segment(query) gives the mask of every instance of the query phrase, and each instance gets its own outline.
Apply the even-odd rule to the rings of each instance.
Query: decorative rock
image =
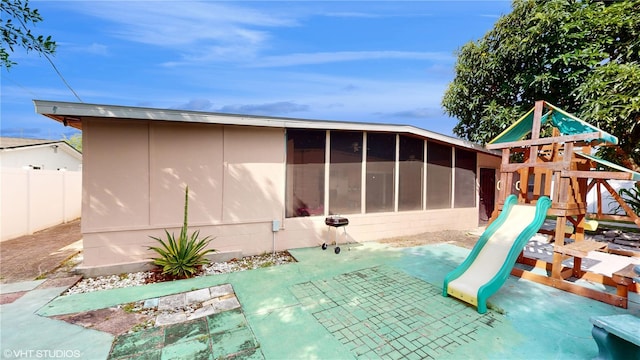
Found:
[[[279,252],[274,255],[270,254],[256,255],[238,259],[231,260],[227,262],[213,263],[203,266],[202,271],[198,276],[204,276],[216,274],[236,272],[250,269],[261,268],[266,266],[279,265],[296,261],[288,252]],[[145,285],[153,273],[149,271],[143,272],[88,278],[83,279],[63,293],[63,295],[86,293],[95,291]]]
[[[618,236],[618,237],[623,239],[625,240],[636,241],[640,241],[640,234],[634,233],[623,233]]]
[[[636,241],[633,241],[625,240],[621,238],[617,238],[612,241],[615,243],[621,245],[633,247],[640,248],[640,242]]]
[[[603,235],[608,238],[614,238],[620,235],[621,233],[621,231],[617,230],[608,230],[603,232]]]

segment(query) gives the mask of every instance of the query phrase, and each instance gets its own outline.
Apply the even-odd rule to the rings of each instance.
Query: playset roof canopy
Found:
[[[561,136],[588,134],[594,134],[594,138],[588,138],[587,141],[597,140],[614,145],[618,145],[618,138],[606,132],[547,102],[544,102],[544,108],[540,126],[544,125],[548,123],[559,130]],[[533,108],[495,138],[488,143],[491,144],[496,144],[520,141],[524,139],[533,130],[534,112]]]

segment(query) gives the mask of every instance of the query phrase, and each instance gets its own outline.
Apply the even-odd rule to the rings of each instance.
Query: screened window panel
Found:
[[[366,196],[366,206],[365,211],[368,213],[394,211],[395,200],[394,195],[395,171],[396,135],[387,133],[367,133],[367,137]]]
[[[363,157],[362,153],[363,136],[363,132],[339,131],[331,131],[330,136],[329,204],[329,214],[340,214],[361,213],[362,165]]]
[[[326,138],[325,131],[315,130],[300,130],[292,129],[287,131],[287,173],[286,194],[287,198],[286,217],[324,215],[324,182]]]
[[[427,142],[427,196],[426,209],[442,209],[451,207],[452,185],[452,147],[437,143]]]
[[[423,189],[424,189],[423,180],[424,152],[424,140],[406,136],[400,136],[399,155],[399,198],[398,205],[399,211],[403,211],[418,210],[422,209]]]
[[[455,188],[454,207],[458,208],[465,207],[475,207],[476,203],[476,154],[475,152],[459,149],[455,149]]]

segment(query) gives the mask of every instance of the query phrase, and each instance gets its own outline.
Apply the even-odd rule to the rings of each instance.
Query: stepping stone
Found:
[[[178,312],[176,313],[166,313],[158,315],[156,319],[155,326],[161,326],[174,324],[186,321],[187,319],[187,315],[183,312]]]
[[[208,324],[211,334],[221,333],[227,331],[239,328],[248,326],[246,319],[241,309],[236,309],[236,310],[221,312],[207,317]]]
[[[158,307],[159,302],[159,298],[151,298],[153,299],[148,299],[144,301],[143,308],[146,309],[150,309]]]
[[[159,311],[173,310],[177,308],[184,308],[186,300],[185,293],[181,293],[173,295],[163,297],[159,299],[158,308]]]
[[[109,357],[110,359],[131,358],[137,355],[137,358],[142,358],[145,356],[150,359],[154,358],[152,354],[156,353],[159,355],[155,358],[160,358],[159,353],[162,349],[164,341],[164,331],[159,328],[153,328],[130,334],[127,334],[117,337],[115,341]]]
[[[235,309],[240,307],[241,306],[239,302],[235,296],[230,298],[219,300],[213,304],[213,307],[219,312]]]
[[[191,320],[211,315],[217,313],[216,309],[212,306],[208,306],[197,309],[191,315],[187,316],[187,320]]]
[[[190,304],[201,303],[210,299],[211,298],[210,291],[208,288],[204,288],[206,289],[202,289],[193,291],[186,293],[185,300],[186,298],[186,304]]]
[[[212,298],[220,297],[226,295],[232,294],[235,292],[230,284],[225,284],[223,285],[216,286],[214,287],[210,287],[209,290]]]

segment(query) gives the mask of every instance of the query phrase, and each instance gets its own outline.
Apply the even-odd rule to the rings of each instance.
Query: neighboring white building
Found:
[[[5,168],[15,168],[45,170],[56,170],[79,171],[82,169],[82,154],[66,142],[61,140],[48,140],[4,137],[0,137],[0,167]]]

